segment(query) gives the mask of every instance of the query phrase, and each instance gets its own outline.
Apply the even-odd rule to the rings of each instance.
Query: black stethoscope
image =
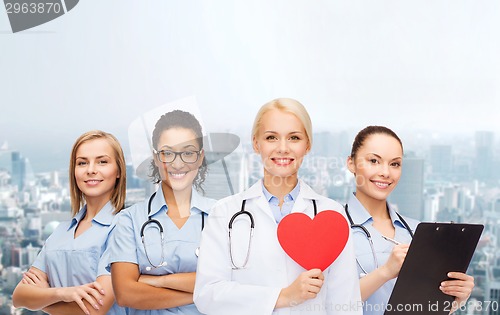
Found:
[[[348,210],[348,204],[345,204],[344,209],[349,221],[351,229],[352,228],[356,228],[361,229],[366,236],[369,242],[374,262],[375,268],[376,270],[379,266],[378,261],[375,252],[372,238],[370,233],[367,228],[360,224],[355,224]],[[407,222],[404,219],[398,212],[395,212],[399,219],[406,229],[411,237],[412,239],[413,237],[413,233]],[[369,273],[362,267],[357,258],[356,257],[356,261],[358,265],[363,272],[360,276],[363,276]]]
[[[167,263],[164,258],[164,251],[163,247],[164,239],[163,227],[159,221],[155,219],[152,219],[151,212],[151,207],[152,201],[156,194],[156,192],[154,192],[149,199],[148,204],[148,220],[142,224],[140,233],[141,239],[147,260],[151,266],[146,267],[146,270],[149,271],[167,265]],[[154,224],[159,231],[161,239],[161,253],[160,264],[156,265],[153,263],[149,257],[145,243],[144,238],[144,231],[149,224]],[[205,213],[201,212],[201,231],[204,227],[204,214]],[[199,247],[196,247],[195,254],[198,258],[199,254]]]
[[[246,211],[245,208],[246,200],[243,200],[242,203],[241,210],[235,213],[231,218],[228,224],[229,251],[232,268],[237,270],[245,268],[248,262],[250,254],[251,242],[253,235],[255,224],[253,216],[250,212]],[[241,266],[236,265],[233,258],[232,241],[231,234],[233,225],[233,221],[240,215],[247,215],[250,220],[250,226],[249,239],[246,256],[244,262]],[[317,214],[317,208],[316,203],[314,199],[312,199],[314,210],[314,218]]]

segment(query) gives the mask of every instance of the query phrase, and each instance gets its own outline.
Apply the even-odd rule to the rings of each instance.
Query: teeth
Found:
[[[390,185],[388,183],[374,182],[375,184],[376,185],[381,188],[386,188]]]
[[[92,184],[100,183],[99,182],[99,180],[88,180],[87,183]]]
[[[290,159],[275,159],[275,161],[282,164],[287,163],[291,162],[290,161]]]
[[[169,172],[169,175],[174,178],[177,179],[183,178],[187,173],[188,172],[180,173],[173,173]]]

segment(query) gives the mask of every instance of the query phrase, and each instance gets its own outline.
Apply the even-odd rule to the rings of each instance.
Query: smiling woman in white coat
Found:
[[[289,257],[281,247],[277,235],[278,224],[288,213],[303,213],[313,218],[315,204],[318,211],[331,210],[342,212],[340,204],[316,193],[303,181],[298,178],[297,173],[306,154],[310,151],[312,143],[312,124],[306,109],[297,100],[280,98],[263,105],[256,116],[252,133],[253,150],[261,156],[264,176],[246,191],[220,200],[213,208],[203,232],[194,295],[195,304],[202,313],[222,315],[306,314],[362,314],[361,301],[353,246],[350,239],[336,260],[323,271],[316,269],[306,270]]]

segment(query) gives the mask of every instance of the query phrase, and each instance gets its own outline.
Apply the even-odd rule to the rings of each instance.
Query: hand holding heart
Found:
[[[340,213],[330,210],[325,210],[316,215],[313,220],[304,213],[293,213],[286,216],[280,223],[277,230],[279,242],[286,253],[296,262],[308,271],[301,273],[291,285],[281,290],[276,305],[277,308],[284,307],[289,307],[298,305],[309,299],[314,299],[320,291],[324,281],[324,276],[322,271],[332,264],[340,254],[346,245],[349,234],[349,227],[346,220]]]
[[[320,269],[311,269],[313,270],[306,271],[300,274],[297,278],[291,285],[286,288],[282,289],[278,298],[276,305],[277,308],[284,307],[290,307],[298,305],[309,299],[314,299],[320,291],[324,281],[324,276]]]
[[[312,219],[307,215],[303,213],[292,213],[284,217],[278,226],[277,232],[279,241],[284,251],[297,263],[307,270],[318,268],[323,271],[334,262],[343,250],[347,242],[349,234],[349,226],[343,215],[338,212],[331,210],[324,210],[319,213]]]

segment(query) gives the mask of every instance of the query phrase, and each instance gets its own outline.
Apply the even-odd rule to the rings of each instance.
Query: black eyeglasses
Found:
[[[164,163],[173,163],[177,157],[179,155],[181,159],[184,163],[191,164],[197,162],[200,156],[201,150],[197,151],[192,150],[186,151],[177,152],[169,150],[161,150],[159,151],[153,150],[159,160]]]

